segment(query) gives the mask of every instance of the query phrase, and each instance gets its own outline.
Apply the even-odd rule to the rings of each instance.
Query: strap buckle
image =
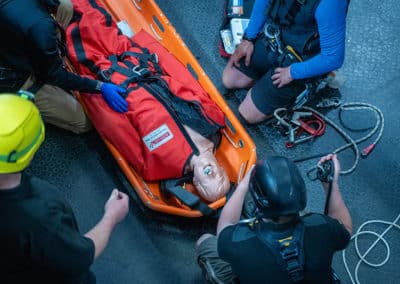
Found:
[[[158,56],[156,53],[153,53],[149,56],[151,57],[151,61],[154,63],[158,63],[158,59],[159,61]]]
[[[298,257],[299,253],[298,249],[296,245],[293,246],[293,242],[289,242],[289,244],[290,245],[286,246],[287,242],[281,244],[281,255],[284,260],[287,260]]]
[[[341,105],[342,103],[341,99],[333,97],[334,98],[330,98],[324,99],[321,101],[315,106],[318,108],[331,108],[331,107],[335,108]]]
[[[285,261],[287,265],[286,269],[288,272],[291,278],[294,282],[297,282],[303,279],[304,279],[303,268],[299,260],[299,251],[296,242],[290,241],[292,242],[285,242],[281,243],[281,249],[280,253],[282,257]]]
[[[112,72],[108,69],[104,70],[100,70],[97,75],[103,80],[101,81],[110,82],[111,80]]]
[[[150,73],[149,69],[144,67],[142,69],[141,66],[137,65],[135,66],[131,69],[136,75],[137,75],[141,77],[143,77],[149,74],[150,74]]]

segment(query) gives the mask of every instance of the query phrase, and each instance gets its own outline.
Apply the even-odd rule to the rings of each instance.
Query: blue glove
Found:
[[[114,110],[121,113],[127,111],[128,109],[128,105],[124,98],[120,95],[126,93],[126,90],[116,85],[109,83],[103,83],[100,90],[103,97],[109,106]]]

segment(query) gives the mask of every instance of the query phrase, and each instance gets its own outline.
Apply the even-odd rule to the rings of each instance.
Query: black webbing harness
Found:
[[[289,27],[294,24],[295,19],[301,7],[305,4],[307,0],[293,0],[293,1],[284,18],[284,22],[280,20],[278,14],[280,8],[283,3],[284,0],[273,0],[268,10],[267,14],[275,25],[278,25],[284,27]]]
[[[158,63],[158,58],[156,54],[150,54],[147,48],[139,48],[143,53],[132,52],[128,51],[123,53],[120,55],[111,54],[108,58],[112,65],[108,69],[102,70],[98,69],[98,71],[90,69],[92,72],[96,74],[98,79],[105,82],[111,82],[112,75],[115,73],[119,73],[127,77],[123,82],[118,85],[127,90],[127,95],[131,91],[137,89],[138,86],[128,88],[129,84],[141,82],[141,83],[159,80],[162,80],[160,76],[163,74],[162,70]],[[138,66],[132,62],[126,59],[128,56],[135,57],[139,62]],[[149,67],[150,67],[149,63],[151,63],[155,70],[155,73],[150,71]]]
[[[185,183],[191,183],[193,178],[193,174],[187,174],[182,177],[175,179],[164,180],[160,182],[160,190],[163,195],[167,198],[171,195],[175,196],[182,203],[192,209],[200,211],[204,216],[210,216],[217,212],[205,203],[196,195],[189,191],[185,189]],[[228,201],[234,191],[235,184],[231,183],[231,187],[226,196],[226,198]]]
[[[271,234],[262,234],[260,225],[255,228],[256,234],[259,240],[260,240],[270,248],[272,253],[274,254],[275,258],[282,270],[287,272],[289,277],[293,283],[301,283],[304,279],[304,269],[305,259],[303,246],[304,230],[304,224],[300,218],[293,231],[293,232],[286,237],[281,239],[274,239]]]
[[[191,183],[194,175],[189,174],[180,178],[174,179],[164,180],[160,182],[160,189],[162,194],[168,198],[169,195],[173,195],[181,202],[190,208],[195,210],[199,210],[205,216],[210,216],[214,211],[213,209],[203,202],[202,202],[198,196],[192,193],[184,188],[185,183]]]

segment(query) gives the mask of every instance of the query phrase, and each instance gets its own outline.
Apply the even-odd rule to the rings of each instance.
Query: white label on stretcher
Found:
[[[173,134],[172,133],[166,124],[163,124],[163,125],[153,131],[144,137],[142,138],[149,151],[153,151],[173,138]]]
[[[117,23],[117,25],[119,29],[122,33],[123,34],[130,38],[134,35],[134,33],[127,22],[125,20],[121,20],[121,21]]]

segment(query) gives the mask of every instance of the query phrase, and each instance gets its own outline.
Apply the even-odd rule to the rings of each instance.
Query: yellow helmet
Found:
[[[26,168],[43,141],[45,134],[45,130],[44,125],[37,108],[32,102],[17,95],[11,94],[0,94],[0,174],[15,173],[20,172]],[[22,94],[26,97],[27,94]]]

